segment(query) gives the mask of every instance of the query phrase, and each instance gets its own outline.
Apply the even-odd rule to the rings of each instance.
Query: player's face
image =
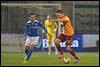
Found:
[[[36,20],[35,19],[35,15],[30,15],[29,19],[32,21]]]
[[[62,13],[56,13],[57,17],[60,18],[64,16],[64,14]]]
[[[57,12],[56,15],[58,19],[59,17],[58,13]]]
[[[51,18],[51,16],[48,15],[47,18],[49,21]]]

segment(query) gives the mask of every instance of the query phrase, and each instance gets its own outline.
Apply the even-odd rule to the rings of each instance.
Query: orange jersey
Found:
[[[67,22],[63,22],[65,25],[63,31],[64,35],[70,36],[74,34],[74,30],[71,24],[71,23],[70,19],[66,16],[62,16],[64,17],[58,19],[62,20]]]

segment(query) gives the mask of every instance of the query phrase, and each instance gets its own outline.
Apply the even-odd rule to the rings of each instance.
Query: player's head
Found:
[[[56,13],[57,17],[60,18],[64,16],[64,14],[63,10],[57,10]]]
[[[51,16],[49,14],[47,17],[47,20],[50,20],[51,18]]]
[[[29,19],[32,21],[36,20],[35,19],[35,13],[30,13],[29,15]]]

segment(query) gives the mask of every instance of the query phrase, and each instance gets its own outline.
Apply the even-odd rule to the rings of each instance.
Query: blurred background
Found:
[[[74,51],[78,51],[85,52],[83,51],[94,52],[92,51],[97,52],[99,51],[99,1],[1,1],[1,52],[23,52],[24,50],[24,44],[25,42],[23,40],[24,34],[23,36],[25,23],[28,21],[28,14],[32,13],[36,13],[36,17],[38,20],[43,22],[43,25],[46,18],[46,17],[48,14],[52,16],[54,18],[56,18],[55,13],[58,9],[63,9],[66,16],[67,15],[70,19],[71,21],[75,31],[75,34],[74,39],[72,44],[72,48],[76,50]],[[47,40],[45,35],[43,35],[38,43],[42,45],[38,48],[35,48],[34,51],[47,51]],[[66,48],[64,43],[63,42],[61,46],[64,51],[65,51],[65,47]],[[41,34],[42,32],[41,27],[39,30]],[[52,50],[54,50],[54,45],[52,45]]]

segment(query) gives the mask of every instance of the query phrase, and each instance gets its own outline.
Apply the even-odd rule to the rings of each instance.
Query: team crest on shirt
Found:
[[[36,26],[39,24],[35,23]]]

